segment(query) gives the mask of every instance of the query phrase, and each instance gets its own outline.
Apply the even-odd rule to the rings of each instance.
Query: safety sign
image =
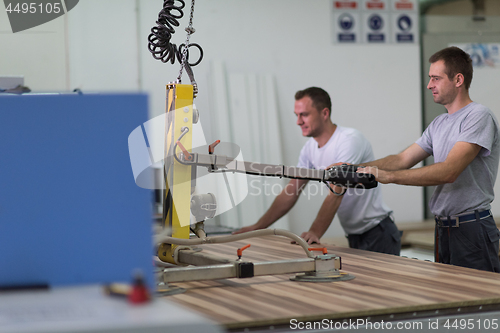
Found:
[[[417,35],[418,29],[417,31],[418,18],[417,14],[406,13],[399,14],[393,15],[393,21],[394,41],[397,43],[414,43],[418,41]]]
[[[389,31],[389,14],[386,12],[368,12],[362,14],[363,20],[363,32],[363,41],[367,43],[383,43],[387,42],[390,36]]]
[[[359,38],[359,13],[344,12],[338,14],[335,19],[334,23],[337,27],[336,32],[337,30],[336,38],[338,43],[346,43],[344,42],[350,43],[357,42]]]
[[[359,43],[378,44],[399,43],[397,44],[410,43],[416,43],[418,40],[418,0],[332,0],[332,25],[334,43],[345,44]]]

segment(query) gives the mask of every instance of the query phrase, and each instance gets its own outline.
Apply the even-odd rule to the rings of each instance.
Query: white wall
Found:
[[[139,87],[139,63],[136,4],[135,0],[87,0],[79,2],[75,8],[68,13],[70,84],[71,89],[79,88],[83,91],[137,91]]]
[[[209,76],[211,62],[222,61],[228,73],[257,74],[271,74],[275,78],[281,125],[280,131],[284,145],[284,165],[295,165],[302,145],[305,141],[296,125],[293,113],[294,93],[298,90],[313,85],[322,87],[330,93],[333,101],[333,119],[338,125],[355,127],[362,131],[371,142],[377,158],[400,151],[416,140],[421,132],[419,49],[418,45],[338,45],[332,43],[331,20],[331,0],[306,1],[298,0],[197,0],[193,21],[196,32],[190,39],[203,47],[205,54],[203,62],[193,69],[201,92],[195,102],[201,112],[201,120],[208,142],[219,138],[211,130],[211,121]],[[28,50],[19,51],[14,48],[23,37],[19,34],[1,34],[0,41],[2,47],[0,67],[0,76],[13,66],[26,75],[26,83],[36,90],[80,88],[86,90],[117,91],[144,90],[150,94],[151,116],[164,112],[165,84],[176,79],[180,65],[165,64],[152,58],[147,48],[147,37],[157,18],[163,1],[139,0],[84,0],[68,14],[69,42],[69,87],[64,86],[64,73],[45,74],[39,85],[30,84],[35,78],[42,78],[32,67],[41,68],[48,67]],[[390,185],[382,185],[385,201],[394,210],[397,222],[417,221],[422,218],[422,188]],[[300,233],[308,228],[322,200],[321,196],[310,197],[304,196],[290,214],[291,230]],[[64,39],[55,45],[39,45],[36,53],[52,54],[58,60],[54,63],[64,63]],[[186,15],[172,40],[179,45],[185,40]],[[336,222],[330,229],[327,236],[344,234]],[[3,45],[9,48],[10,52],[6,57]],[[250,225],[254,220],[240,222]],[[53,24],[62,24],[59,18]],[[183,83],[189,82],[185,75]],[[47,24],[39,28],[47,29]],[[65,28],[61,25],[59,33]]]
[[[497,118],[500,121],[500,100],[498,97],[498,86],[500,83],[499,79],[500,75],[500,68],[481,68],[474,70],[474,75],[473,84],[471,84],[470,95],[473,100],[490,108]],[[495,184],[494,190],[497,200],[492,201],[492,210],[497,217],[500,213],[500,200],[498,200],[500,192],[500,182],[497,175],[497,180]],[[498,43],[500,43],[500,32],[498,38]],[[492,82],[496,82],[498,84],[492,84]]]

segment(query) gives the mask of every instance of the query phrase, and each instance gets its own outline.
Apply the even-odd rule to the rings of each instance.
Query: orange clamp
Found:
[[[184,154],[186,160],[191,161],[193,157],[192,156],[180,142],[181,141],[177,141],[177,145],[180,147]]]
[[[321,248],[308,248],[309,251],[322,251],[322,252],[324,255],[327,254],[327,248],[325,247]]]
[[[244,250],[250,247],[252,245],[248,244],[244,246],[238,249],[237,248],[237,252],[238,258],[241,258],[243,250]]]
[[[215,148],[220,142],[220,140],[216,140],[215,142],[209,145],[209,154],[213,154]]]

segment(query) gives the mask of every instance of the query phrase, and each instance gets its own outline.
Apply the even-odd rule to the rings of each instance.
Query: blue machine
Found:
[[[151,204],[152,192],[135,185],[128,149],[128,135],[147,120],[147,96],[142,94],[112,95],[76,95],[38,95],[0,96],[0,287],[42,285],[57,286],[117,282],[130,282],[136,269],[141,271],[148,285],[153,286]]]

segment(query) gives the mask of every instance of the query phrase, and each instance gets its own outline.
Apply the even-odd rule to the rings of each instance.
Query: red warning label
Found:
[[[366,2],[366,8],[369,9],[384,9],[385,5],[384,2],[382,2],[378,0],[374,0]]]
[[[358,5],[357,1],[334,1],[334,4],[335,8],[340,9],[357,9]]]
[[[398,1],[395,3],[395,7],[396,9],[405,10],[412,10],[413,8],[413,3],[408,0],[400,0],[402,1]]]

